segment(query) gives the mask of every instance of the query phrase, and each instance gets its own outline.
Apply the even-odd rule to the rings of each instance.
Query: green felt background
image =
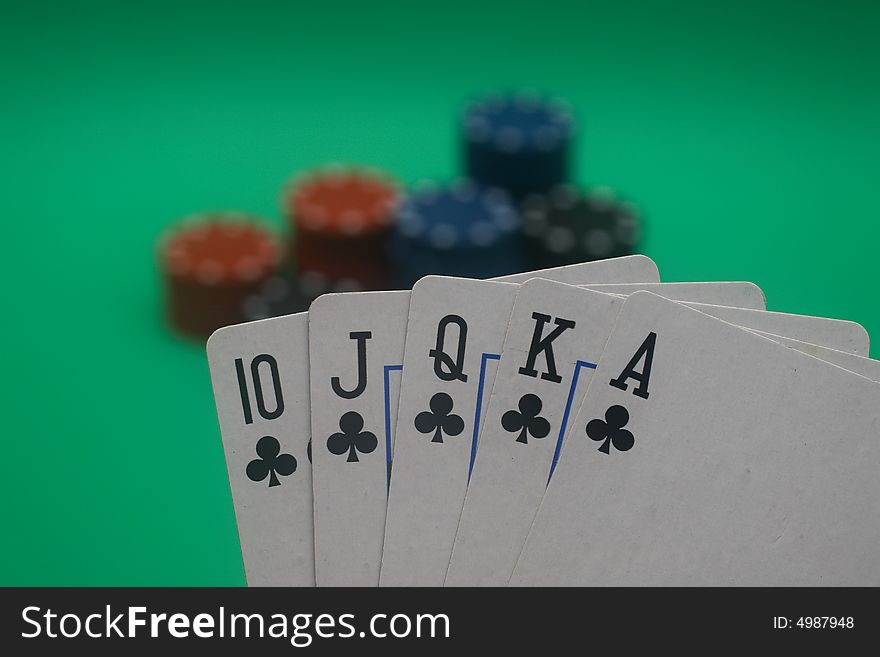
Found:
[[[2,451],[0,455],[0,585],[236,585],[244,582],[227,479],[203,348],[171,336],[160,321],[161,295],[152,248],[159,232],[181,215],[210,208],[237,208],[277,217],[277,189],[293,171],[331,160],[366,162],[391,171],[406,182],[457,172],[454,114],[468,95],[490,87],[529,86],[563,95],[575,105],[582,126],[577,157],[577,180],[610,185],[640,203],[650,224],[644,251],[656,259],[665,280],[749,279],[763,286],[771,309],[855,319],[880,337],[880,308],[877,303],[880,146],[880,4],[873,2],[535,2],[251,2],[234,3],[4,3],[0,25],[0,186],[3,202]]]

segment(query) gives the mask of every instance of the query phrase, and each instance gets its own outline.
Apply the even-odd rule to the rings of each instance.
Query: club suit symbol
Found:
[[[328,450],[335,455],[342,455],[348,452],[347,462],[359,462],[358,453],[368,454],[374,451],[379,443],[374,433],[363,430],[365,424],[362,417],[358,412],[350,411],[342,415],[339,421],[340,432],[332,434],[327,441]]]
[[[604,421],[598,418],[590,421],[586,427],[586,432],[589,438],[602,444],[597,450],[609,455],[611,446],[621,452],[630,450],[634,444],[634,437],[631,432],[623,428],[629,421],[629,413],[623,406],[613,405],[606,410]]]
[[[250,461],[246,468],[247,477],[255,482],[260,482],[269,477],[268,487],[277,486],[281,483],[277,475],[288,476],[294,473],[297,468],[297,459],[289,454],[282,454],[280,444],[277,439],[271,436],[263,436],[256,444],[256,452],[259,458]]]
[[[429,404],[430,411],[421,411],[415,418],[415,428],[420,432],[426,434],[434,433],[431,442],[442,443],[444,433],[449,436],[458,436],[464,429],[464,421],[460,416],[452,413],[453,405],[453,400],[447,393],[439,392],[431,397]]]
[[[518,410],[510,410],[504,413],[501,420],[502,427],[507,431],[513,433],[519,432],[516,442],[527,444],[529,434],[534,438],[541,439],[547,436],[550,431],[550,422],[539,415],[543,405],[539,397],[533,394],[524,394],[518,402]]]

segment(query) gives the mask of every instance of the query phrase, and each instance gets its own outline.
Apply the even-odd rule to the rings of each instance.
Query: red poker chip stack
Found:
[[[259,289],[260,285],[276,271],[281,255],[279,246],[271,231],[260,221],[250,216],[234,213],[212,213],[189,218],[162,239],[159,248],[159,257],[166,287],[166,310],[169,323],[179,332],[192,337],[203,339],[220,327],[244,321],[242,307],[244,299]]]
[[[288,257],[294,261],[300,280],[314,288],[315,293],[332,290],[374,290],[387,288],[392,280],[387,248],[387,238],[399,193],[397,185],[388,177],[380,173],[351,167],[328,167],[296,180],[285,191],[283,205],[296,237],[290,241]]]

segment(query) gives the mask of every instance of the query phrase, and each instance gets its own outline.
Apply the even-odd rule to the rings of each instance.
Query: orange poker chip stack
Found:
[[[255,292],[277,269],[281,254],[277,241],[269,229],[253,217],[235,213],[213,213],[189,218],[162,239],[159,248],[159,257],[166,287],[166,312],[169,323],[179,332],[197,338],[205,338],[218,328],[243,321],[242,308],[244,299]]]
[[[390,281],[390,271],[386,248],[386,240],[399,195],[398,187],[389,177],[377,172],[362,169],[337,167],[323,169],[296,181],[287,188],[284,199],[285,211],[295,233],[295,239],[291,241],[290,254],[302,279],[322,281],[326,289],[373,290],[386,288]]]

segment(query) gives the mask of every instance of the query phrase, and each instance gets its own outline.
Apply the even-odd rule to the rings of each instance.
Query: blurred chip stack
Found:
[[[514,94],[494,95],[473,104],[466,109],[462,122],[465,174],[480,186],[504,188],[514,199],[520,200],[531,193],[544,193],[569,180],[569,161],[573,132],[573,125],[570,113],[562,102],[543,99],[534,93],[522,92]]]
[[[464,162],[468,175],[479,184],[503,188],[516,200],[522,216],[527,268],[536,269],[631,254],[637,250],[641,232],[640,216],[633,205],[618,201],[610,190],[598,187],[583,193],[572,188],[569,164],[575,127],[571,114],[563,102],[543,98],[533,93],[522,92],[493,95],[473,104],[466,110],[462,123]]]
[[[625,255],[633,253],[641,237],[641,226],[638,210],[632,203],[617,200],[609,188],[595,188],[583,194],[570,186],[557,186],[548,195],[531,195],[523,203],[523,229],[530,261],[537,269]]]
[[[306,292],[301,291],[299,280],[288,272],[283,272],[268,279],[251,295],[244,300],[242,307],[242,311],[245,321],[255,321],[300,312],[307,309],[311,300]]]
[[[501,190],[480,188],[469,181],[462,180],[447,186],[429,182],[421,184],[402,200],[395,215],[395,228],[392,250],[396,267],[398,287],[409,287],[421,277],[430,274],[484,278],[501,275],[520,270],[522,266],[522,248],[518,213],[505,192]]]
[[[620,201],[605,187],[581,193],[571,186],[570,165],[575,127],[566,103],[525,91],[490,95],[468,106],[461,119],[459,131],[465,177],[451,184],[424,183],[404,194],[388,175],[361,167],[330,165],[305,172],[284,187],[281,204],[287,227],[281,247],[267,227],[249,217],[231,213],[206,215],[188,221],[164,239],[160,258],[168,289],[168,314],[171,324],[182,333],[203,338],[220,326],[304,311],[321,293],[410,288],[419,278],[431,274],[481,278],[630,254],[637,250],[642,227],[634,205]]]
[[[297,285],[302,295],[313,298],[328,291],[353,291],[386,289],[390,284],[392,277],[386,246],[394,209],[399,195],[397,186],[389,177],[371,170],[337,166],[323,168],[296,179],[287,189],[284,196],[284,208],[290,223],[292,237],[289,241],[288,255],[297,272]]]
[[[166,314],[169,322],[176,331],[194,338],[206,339],[216,328],[244,321],[242,306],[244,299],[254,294],[277,269],[281,254],[279,245],[265,223],[253,217],[236,213],[211,213],[188,218],[167,233],[160,241],[158,256],[166,288]]]
[[[285,270],[265,281],[255,293],[244,300],[243,313],[246,321],[252,321],[271,318],[307,310],[312,301],[322,294],[329,293],[361,291],[365,289],[357,282],[351,279],[341,279],[332,283],[322,274],[305,274],[300,276]]]

